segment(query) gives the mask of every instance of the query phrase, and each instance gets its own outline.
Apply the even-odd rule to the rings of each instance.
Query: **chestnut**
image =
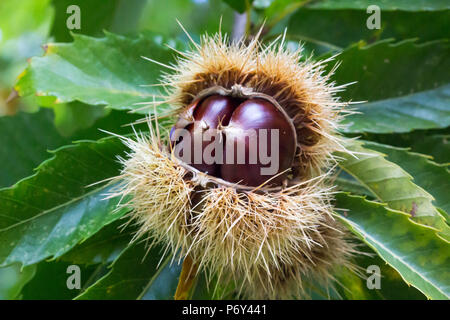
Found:
[[[226,143],[225,162],[221,167],[221,177],[225,180],[251,186],[258,186],[281,172],[285,171],[291,167],[296,149],[295,137],[292,131],[292,126],[287,118],[269,101],[257,97],[246,101],[239,105],[232,115],[228,125],[224,130],[224,134]],[[279,184],[286,178],[286,172],[270,180],[270,185]],[[245,158],[245,163],[241,164],[238,157]],[[228,157],[233,157],[232,162]],[[241,151],[238,146],[242,146]]]
[[[180,151],[178,155],[191,166],[199,170],[232,183],[236,183],[248,186],[258,186],[270,179],[267,185],[279,185],[286,177],[288,170],[292,165],[296,150],[296,134],[290,119],[270,100],[259,97],[235,97],[217,94],[213,94],[201,99],[197,99],[187,107],[185,114],[189,113],[191,118],[187,123],[186,118],[180,119],[171,131],[171,140],[176,149]],[[184,135],[178,137],[174,135],[175,129],[184,128]],[[215,161],[207,160],[206,155],[208,151]],[[191,153],[185,160],[186,151]],[[222,153],[217,155],[216,151]]]
[[[195,106],[192,113],[192,122],[188,124],[185,128],[190,135],[189,139],[184,138],[177,142],[177,148],[180,148],[180,156],[184,156],[183,150],[190,149],[190,154],[187,163],[199,170],[217,177],[220,173],[220,169],[217,163],[205,163],[203,156],[203,152],[208,145],[215,143],[217,134],[221,134],[217,130],[219,124],[223,125],[227,125],[234,110],[239,102],[227,96],[214,95],[206,98],[202,101],[193,103],[188,107]],[[199,140],[200,150],[195,150],[195,142]],[[172,142],[174,139],[172,130],[178,126],[176,124],[171,131],[171,138]],[[214,149],[211,156],[215,156]],[[206,139],[209,133],[210,139]]]

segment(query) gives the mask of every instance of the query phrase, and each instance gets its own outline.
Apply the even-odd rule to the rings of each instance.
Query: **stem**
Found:
[[[246,4],[246,10],[245,12],[241,14],[237,12],[234,12],[234,21],[231,39],[232,42],[237,42],[243,38],[247,37],[249,34],[250,29],[251,25],[251,16],[250,18],[251,10],[251,6],[248,0],[245,0]]]
[[[180,276],[178,284],[174,298],[176,300],[187,300],[192,292],[195,283],[197,271],[198,266],[193,261],[189,255],[184,259]]]
[[[14,88],[7,97],[8,98],[4,99],[6,92],[0,90],[0,116],[5,115],[12,115],[16,114],[19,108],[19,104],[18,101],[19,95],[18,93]],[[3,99],[4,103],[2,105],[2,101]]]
[[[247,8],[245,13],[246,15],[245,35],[247,37],[249,36],[251,27],[251,6],[248,2],[248,0],[246,0]]]
[[[237,42],[245,36],[246,34],[248,16],[247,13],[239,14],[241,13],[235,12],[234,15],[234,22],[233,27],[232,34],[231,38],[232,42]]]

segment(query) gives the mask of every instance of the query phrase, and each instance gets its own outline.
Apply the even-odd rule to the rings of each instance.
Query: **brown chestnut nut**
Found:
[[[294,135],[292,131],[292,126],[287,118],[270,102],[263,99],[254,98],[245,101],[234,111],[228,125],[224,130],[224,134],[226,143],[225,162],[221,167],[221,177],[225,180],[251,186],[257,186],[263,183],[268,179],[290,168],[296,151],[296,144]],[[286,172],[272,179],[269,184],[280,184],[286,176]],[[245,159],[245,163],[241,164],[240,157]]]
[[[194,101],[185,111],[191,114],[192,120],[188,124],[184,119],[180,119],[171,131],[171,140],[175,145],[175,149],[180,151],[178,156],[193,167],[197,169],[230,182],[250,186],[258,186],[270,179],[268,185],[279,185],[286,177],[286,173],[280,174],[291,167],[296,149],[295,132],[290,121],[285,114],[267,99],[257,98],[244,99],[215,94],[201,100]],[[175,136],[175,129],[184,128],[184,133],[179,138]],[[207,157],[208,153],[213,157],[213,161]],[[221,155],[215,153],[219,150]],[[187,150],[190,155],[186,155]]]
[[[221,173],[217,163],[207,163],[203,157],[203,152],[207,146],[216,142],[216,136],[221,133],[216,130],[220,124],[227,125],[232,114],[239,102],[227,96],[214,95],[208,97],[201,101],[197,101],[190,105],[195,107],[192,111],[193,122],[187,125],[184,129],[186,129],[190,135],[189,140],[184,137],[177,144],[177,148],[180,148],[180,156],[184,156],[184,149],[189,147],[190,153],[186,162],[195,168],[214,176],[217,176]],[[195,150],[195,141],[199,141],[200,150]],[[173,135],[175,126],[171,129],[171,140],[174,139]],[[210,154],[215,157],[214,149]]]

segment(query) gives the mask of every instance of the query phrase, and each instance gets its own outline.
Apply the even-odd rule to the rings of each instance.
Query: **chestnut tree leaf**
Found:
[[[448,40],[435,41],[419,44],[414,39],[406,40],[396,43],[392,39],[380,41],[370,45],[361,42],[350,47],[336,57],[341,64],[332,78],[339,85],[355,82],[339,94],[345,101],[364,101],[373,102],[390,98],[400,97],[437,88],[450,83],[450,74],[441,70],[450,70],[450,61],[448,57],[450,53],[450,46]],[[334,64],[330,63],[328,69],[332,68]]]
[[[357,9],[366,10],[371,5],[377,5],[383,11],[393,10],[416,11],[420,11],[443,10],[450,9],[450,5],[448,1],[444,0],[416,0],[412,1],[408,0],[379,0],[375,2],[371,0],[320,0],[318,1],[312,1],[308,5],[308,7],[313,8],[328,9],[332,10],[341,9]]]
[[[267,22],[271,25],[275,24],[289,14],[302,7],[309,1],[307,0],[273,0],[267,7],[264,11],[264,17],[270,20]]]
[[[365,278],[345,268],[337,274],[336,277],[340,285],[337,289],[341,296],[349,300],[423,300],[428,299],[419,290],[405,282],[400,274],[393,267],[388,264],[374,251],[369,247],[358,243],[358,250],[368,253],[369,255],[357,255],[352,262],[356,264],[360,269]],[[368,283],[373,283],[374,279],[369,277],[373,275],[373,266],[379,267],[381,276],[379,288],[368,287]]]
[[[138,0],[116,0],[112,1],[96,0],[52,0],[52,4],[55,12],[55,16],[51,30],[51,34],[57,42],[70,42],[72,39],[71,32],[79,33],[92,36],[102,36],[104,30],[112,32],[126,33],[134,30],[141,14],[146,1]],[[80,30],[75,29],[72,31],[67,28],[67,22],[68,18],[71,14],[67,13],[67,8],[72,5],[79,6],[81,17],[80,22],[81,26]]]
[[[450,135],[446,134],[449,128],[437,130],[417,130],[406,133],[393,133],[385,134],[363,133],[364,140],[369,140],[384,144],[401,148],[410,148],[410,152],[420,153],[428,157],[440,165],[449,166],[450,164],[450,145],[449,141]]]
[[[343,170],[340,170],[338,174],[333,179],[333,184],[334,184],[342,191],[354,193],[354,194],[367,196],[371,198],[375,198],[375,197],[368,189],[352,176]]]
[[[368,43],[384,39],[389,39],[393,38],[397,41],[408,39],[417,38],[421,42],[450,38],[450,30],[446,27],[450,18],[450,10],[436,11],[422,11],[418,12],[408,11],[390,11],[382,10],[381,29],[367,29],[366,22],[370,15],[364,10],[322,10],[303,7],[288,18],[287,25],[287,39],[294,40],[309,41],[313,41],[317,43],[326,43],[334,45],[340,51],[352,44],[361,41]],[[424,27],[418,28],[419,25]]]
[[[407,213],[416,221],[425,225],[431,226],[439,230],[441,235],[447,239],[450,239],[450,228],[446,223],[444,218],[432,203],[434,199],[432,195],[422,188],[413,182],[414,177],[403,169],[400,165],[386,159],[384,154],[374,150],[370,149],[370,144],[363,141],[348,141],[347,148],[352,154],[340,152],[336,154],[344,159],[338,165],[372,192],[380,201],[387,204],[390,208]]]
[[[434,134],[432,135],[428,135],[424,137],[419,140],[413,142],[411,146],[412,150],[419,153],[426,154],[432,156],[433,160],[438,163],[446,164],[446,165],[450,164],[450,134]]]
[[[113,263],[109,272],[76,298],[77,300],[94,299],[127,300],[132,300],[141,299],[152,300],[156,299],[163,300],[169,300],[173,299],[177,285],[181,267],[175,262],[171,263],[172,256],[167,256],[161,261],[162,248],[158,247],[154,247],[149,252],[146,242],[141,241],[130,246],[125,250],[121,254]]]
[[[161,65],[145,60],[142,56],[155,60],[163,64],[169,65],[174,62],[175,52],[166,45],[179,49],[183,46],[182,42],[166,39],[161,36],[141,34],[133,38],[107,33],[104,38],[95,38],[74,34],[74,43],[50,43],[45,46],[45,54],[41,57],[33,57],[30,61],[29,65],[19,78],[15,88],[21,96],[35,94],[42,100],[53,99],[55,103],[71,102],[77,100],[86,104],[106,106],[115,109],[153,111],[153,107],[146,105],[137,105],[137,103],[154,102],[154,95],[160,95],[160,88],[153,86],[144,86],[158,83],[161,73],[164,69]]]
[[[22,268],[19,263],[15,263],[6,267],[0,268],[0,300],[7,300],[20,299],[20,294],[23,288],[35,275],[36,269],[35,265],[24,267]]]
[[[134,230],[131,228],[123,228],[124,222],[121,218],[105,226],[91,237],[77,245],[68,252],[61,256],[61,260],[77,264],[91,265],[92,264],[108,264],[114,261],[128,245],[132,239]]]
[[[50,5],[51,0],[34,1],[34,0],[22,0],[19,7],[16,1],[12,0],[3,0],[0,4],[0,28],[2,31],[2,36],[0,39],[0,43],[20,37],[25,36],[27,32],[38,32],[45,36],[51,24],[51,19],[54,14],[54,10]]]
[[[429,156],[417,153],[411,152],[406,148],[399,148],[373,142],[366,141],[364,145],[372,150],[375,150],[385,155],[387,160],[397,164],[398,165],[407,172],[412,175],[414,183],[430,193],[434,198],[433,202],[434,204],[447,212],[450,212],[450,198],[447,196],[450,189],[450,172],[447,165],[440,165],[432,161]]]
[[[436,230],[412,221],[410,215],[403,212],[386,208],[382,204],[366,200],[359,196],[353,196],[343,193],[335,195],[338,208],[347,208],[345,212],[336,214],[348,227],[354,233],[377,253],[382,259],[399,272],[405,282],[415,287],[431,299],[450,299],[450,271],[448,267],[450,263],[450,244],[436,235]]]
[[[27,268],[35,267],[34,277],[22,288],[20,298],[23,300],[69,300],[73,299],[90,279],[91,277],[95,277],[98,266],[86,266],[80,265],[80,280],[81,288],[68,288],[67,281],[71,274],[67,272],[69,266],[74,264],[62,261],[41,261],[41,262]]]
[[[356,1],[348,0],[324,0],[320,1],[300,0],[271,0],[260,3],[255,2],[255,7],[263,9],[263,15],[269,26],[273,26],[295,12],[289,19],[288,34],[299,34],[299,25],[301,30],[300,34],[306,37],[317,39],[314,35],[319,35],[327,39],[331,43],[343,45],[342,40],[350,37],[356,40],[365,39],[366,34],[378,36],[388,28],[395,24],[402,25],[394,30],[401,33],[407,32],[421,34],[429,31],[414,31],[421,22],[425,22],[427,27],[422,29],[433,29],[433,25],[436,25],[437,20],[424,20],[425,15],[432,13],[427,17],[435,17],[434,12],[446,16],[446,10],[450,7],[445,0],[429,1],[425,0],[412,2],[407,0],[386,0],[374,2],[367,0]],[[367,13],[367,8],[371,5],[378,5],[382,12],[380,21],[381,29],[369,30],[366,26],[366,21],[374,12]],[[406,16],[410,19],[402,19]],[[443,19],[437,19],[446,23]],[[444,25],[439,28],[445,29]]]
[[[52,156],[48,151],[70,143],[72,140],[93,139],[97,140],[109,135],[99,130],[100,129],[123,135],[133,133],[132,127],[127,125],[143,118],[142,115],[130,114],[124,111],[115,110],[111,110],[108,115],[97,120],[90,128],[77,131],[68,137],[63,137],[57,130],[54,123],[54,116],[52,110],[45,108],[41,108],[38,112],[32,113],[20,112],[13,116],[0,117],[0,157],[0,162],[3,166],[3,170],[0,171],[0,188],[4,187],[8,187],[19,180],[33,174],[33,170],[42,162]],[[135,125],[136,130],[146,131],[149,128],[145,122],[144,124]],[[76,107],[74,103],[72,112],[76,113]],[[76,115],[76,119],[80,119],[80,115]]]
[[[39,1],[31,0],[22,0],[19,6],[16,0],[2,0],[0,3],[0,49],[0,89],[8,88],[8,95],[16,77],[26,65],[26,59],[34,55],[41,53],[41,46],[45,41],[50,29],[54,15],[54,10],[50,4],[51,0],[43,0]]]
[[[21,112],[13,116],[4,117],[0,117],[0,162],[2,165],[2,170],[0,170],[0,187],[8,187],[19,180],[32,174],[34,169],[43,161],[50,157],[47,150],[56,148],[70,142],[67,138],[61,136],[56,129],[53,123],[53,114],[51,110],[43,109],[35,113],[27,113]]]
[[[344,132],[349,133],[368,132],[377,133],[408,132],[418,129],[428,129],[445,128],[450,126],[450,84],[434,89],[394,98],[385,99],[359,105],[355,109],[358,113],[352,114],[346,117],[342,123]]]
[[[117,138],[105,138],[96,142],[88,141],[81,141],[73,145],[62,147],[53,152],[55,156],[39,165],[36,174],[21,181],[12,187],[0,190],[0,266],[4,266],[18,261],[24,265],[30,265],[51,257],[56,258],[68,251],[78,243],[94,234],[105,225],[112,222],[122,216],[126,209],[116,210],[118,199],[111,199],[105,200],[105,195],[112,187],[111,185],[93,184],[119,174],[120,166],[115,157],[119,155],[124,156],[125,147]]]

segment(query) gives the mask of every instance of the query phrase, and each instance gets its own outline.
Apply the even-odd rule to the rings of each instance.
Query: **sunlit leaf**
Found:
[[[78,243],[94,234],[105,225],[124,215],[125,209],[115,211],[118,199],[105,200],[105,196],[112,186],[96,185],[92,184],[114,176],[119,173],[119,165],[116,160],[116,156],[123,154],[125,148],[121,142],[116,139],[109,138],[95,142],[80,142],[76,145],[63,147],[54,152],[54,157],[40,165],[36,174],[22,181],[10,188],[0,190],[0,213],[0,266],[4,266],[14,262],[20,262],[25,265],[29,265],[50,257],[59,257]]]
[[[443,236],[450,240],[450,229],[445,222],[444,218],[432,203],[433,199],[432,195],[414,183],[412,176],[396,163],[387,160],[383,154],[369,148],[370,144],[366,145],[360,141],[350,141],[347,147],[353,154],[342,153],[338,153],[344,160],[339,163],[340,167],[355,178],[366,187],[381,201],[387,204],[390,208],[407,213],[417,221],[426,225],[432,226],[441,231]]]
[[[153,111],[153,107],[146,105],[136,105],[136,103],[152,102],[161,99],[153,97],[160,94],[159,88],[152,86],[143,86],[157,83],[163,69],[160,65],[143,59],[142,56],[148,57],[161,63],[168,64],[173,63],[175,53],[164,44],[180,49],[181,43],[158,36],[147,36],[141,35],[135,38],[128,38],[108,33],[105,38],[98,39],[80,35],[74,35],[74,43],[51,43],[46,46],[45,56],[32,58],[29,66],[19,80],[15,88],[22,95],[35,94],[41,98],[56,97],[55,103],[71,102],[77,100],[87,104],[96,105],[105,105],[114,109]]]
[[[339,215],[340,219],[346,223],[354,233],[379,254],[381,258],[398,271],[404,280],[418,289],[428,297],[434,299],[450,299],[450,271],[448,267],[450,260],[450,244],[436,235],[436,230],[413,222],[407,214],[389,209],[378,203],[366,200],[362,197],[343,194],[337,194],[338,207],[349,210]]]

